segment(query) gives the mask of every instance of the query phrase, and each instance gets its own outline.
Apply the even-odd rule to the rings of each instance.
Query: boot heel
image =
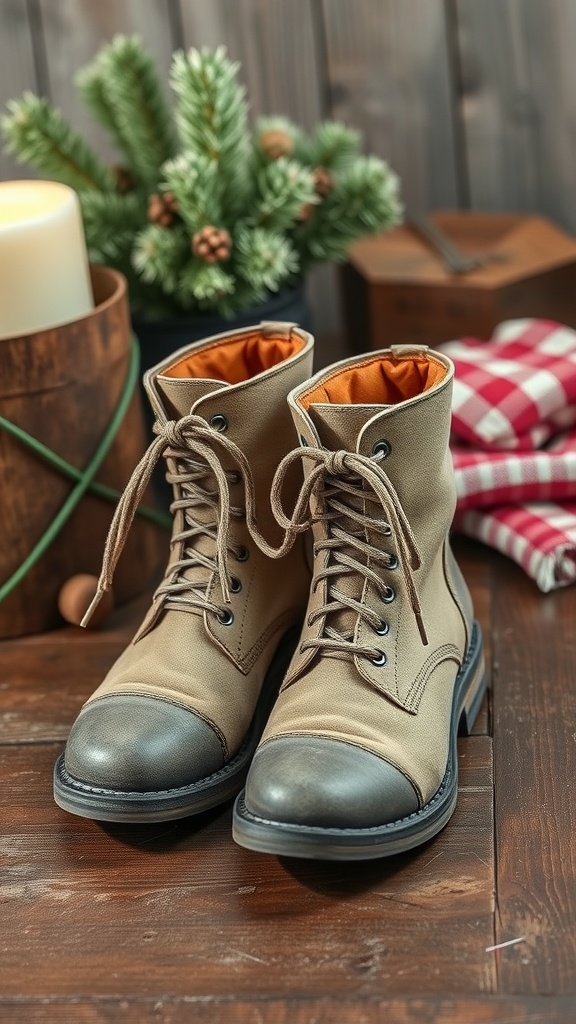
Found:
[[[459,722],[459,727],[458,731],[460,735],[468,736],[471,732],[478,713],[480,709],[487,685],[487,681],[481,635],[477,625],[475,629],[477,649],[471,660],[468,670],[467,688],[463,699]]]

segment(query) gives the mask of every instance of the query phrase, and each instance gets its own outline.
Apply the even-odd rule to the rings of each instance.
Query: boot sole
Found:
[[[234,808],[233,837],[239,845],[258,852],[312,859],[333,860],[359,860],[380,858],[405,852],[429,840],[444,828],[456,808],[458,789],[458,766],[457,739],[459,732],[465,735],[469,734],[481,705],[486,688],[486,679],[481,631],[475,622],[469,648],[456,680],[451,718],[450,740],[447,769],[440,788],[421,809],[405,818],[364,829],[324,828],[270,821],[251,814],[245,805],[243,793],[238,797]]]
[[[76,815],[102,821],[144,823],[177,819],[201,813],[235,797],[243,786],[251,760],[300,637],[300,626],[290,629],[281,640],[270,664],[246,739],[237,754],[216,773],[185,786],[166,790],[145,792],[113,790],[89,785],[71,776],[65,768],[64,753],[59,757],[54,767],[54,797],[56,804],[65,810]]]

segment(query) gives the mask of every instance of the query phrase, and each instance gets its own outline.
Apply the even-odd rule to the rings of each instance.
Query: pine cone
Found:
[[[334,181],[330,172],[325,167],[319,166],[314,169],[312,173],[314,185],[314,189],[317,195],[322,198],[326,198],[330,193],[334,186]]]
[[[113,165],[110,169],[115,180],[116,190],[122,195],[131,191],[134,187],[134,180],[129,170],[121,165]]]
[[[206,225],[192,236],[192,252],[210,265],[230,258],[232,246],[232,240],[228,230],[210,225]]]
[[[302,223],[306,222],[310,219],[313,214],[316,207],[316,204],[308,202],[303,204],[298,213],[296,219],[297,221]]]
[[[291,135],[285,131],[280,129],[270,129],[262,132],[259,138],[259,143],[263,151],[269,159],[274,160],[284,156],[290,156],[294,149],[294,141]]]
[[[178,217],[178,209],[177,202],[173,194],[170,191],[159,194],[155,193],[149,196],[148,203],[148,218],[151,222],[163,227],[170,227],[175,223]]]

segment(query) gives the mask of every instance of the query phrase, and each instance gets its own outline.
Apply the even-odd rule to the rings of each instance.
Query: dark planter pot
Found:
[[[175,351],[191,343],[216,334],[255,325],[264,320],[273,320],[295,322],[307,330],[311,330],[311,319],[303,283],[296,288],[279,293],[262,303],[243,311],[229,320],[217,314],[203,314],[166,320],[149,320],[135,313],[132,318],[133,326],[140,344],[142,372],[152,367]]]

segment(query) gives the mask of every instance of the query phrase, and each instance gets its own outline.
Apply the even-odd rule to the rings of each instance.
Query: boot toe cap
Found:
[[[73,725],[65,750],[65,768],[69,775],[85,784],[117,791],[149,792],[175,788],[191,784],[216,772],[224,765],[225,759],[221,741],[212,727],[198,715],[170,702],[150,696],[128,695],[116,695],[102,698],[88,705]]]
[[[256,753],[247,780],[244,800],[248,812],[267,820],[289,824],[323,828],[370,828],[398,820],[419,810],[419,802],[415,789],[401,771],[371,752],[342,741],[320,737],[285,736],[271,740]]]

